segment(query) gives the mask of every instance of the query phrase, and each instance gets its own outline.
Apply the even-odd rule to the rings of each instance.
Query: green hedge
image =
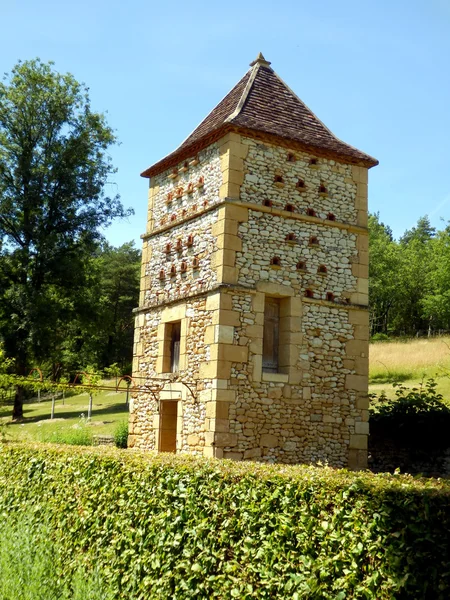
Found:
[[[50,528],[58,556],[54,566],[68,576],[82,567],[88,574],[95,566],[116,598],[162,599],[203,598],[331,599],[367,598],[379,600],[396,598],[446,600],[450,597],[450,483],[437,480],[421,480],[406,476],[356,474],[326,468],[273,466],[170,456],[156,457],[112,449],[90,449],[49,446],[4,444],[0,451],[0,514],[30,517]]]

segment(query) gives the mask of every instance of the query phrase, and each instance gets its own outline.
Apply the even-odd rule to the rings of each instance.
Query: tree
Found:
[[[398,247],[393,238],[390,228],[380,221],[379,214],[370,214],[369,219],[369,290],[370,320],[371,334],[388,332],[389,320],[394,309],[399,300],[398,283],[400,260]]]
[[[113,218],[127,216],[118,196],[105,196],[104,187],[114,170],[107,152],[116,139],[104,116],[91,110],[88,89],[69,74],[62,75],[53,70],[53,63],[44,64],[38,59],[18,63],[0,84],[0,286],[0,333],[7,355],[15,359],[16,373],[25,376],[33,360],[42,360],[52,345],[60,323],[69,319],[76,311],[78,299],[88,275],[86,269],[87,259],[100,240],[99,228],[107,226]],[[19,386],[16,391],[13,416],[22,417],[23,389]]]

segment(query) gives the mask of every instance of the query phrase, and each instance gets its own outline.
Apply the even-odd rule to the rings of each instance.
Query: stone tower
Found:
[[[368,169],[378,161],[336,138],[275,73],[266,59],[260,54],[249,71],[177,149],[141,174],[150,179],[147,228],[143,238],[142,276],[140,305],[136,312],[134,363],[135,390],[130,413],[130,444],[141,449],[199,454],[207,456],[289,463],[323,461],[337,467],[364,468],[367,462],[368,418],[368,261],[367,194]]]

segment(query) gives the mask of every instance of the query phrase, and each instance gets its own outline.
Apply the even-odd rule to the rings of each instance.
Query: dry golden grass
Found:
[[[394,342],[380,342],[371,344],[369,353],[370,371],[370,376],[384,372],[411,372],[417,375],[423,372],[429,372],[431,368],[433,373],[444,370],[450,370],[450,338],[432,338]]]
[[[370,344],[369,355],[369,370],[370,392],[386,391],[388,395],[392,395],[392,381],[401,382],[408,387],[417,386],[424,379],[432,377],[438,382],[438,391],[450,397],[450,337],[442,338],[419,339],[391,342],[379,342]]]

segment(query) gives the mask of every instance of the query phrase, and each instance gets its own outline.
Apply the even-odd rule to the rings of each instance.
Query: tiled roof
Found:
[[[269,134],[335,154],[343,159],[347,158],[352,162],[360,162],[369,167],[378,164],[377,160],[338,139],[314,114],[277,75],[270,66],[269,62],[261,55],[252,63],[252,67],[237,84],[175,151],[145,171],[142,175],[149,176],[168,168],[188,153],[190,148],[198,150],[198,145],[216,132],[230,127]]]

